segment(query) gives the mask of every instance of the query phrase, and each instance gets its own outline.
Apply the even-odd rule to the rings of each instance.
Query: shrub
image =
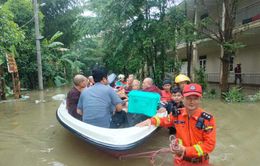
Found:
[[[260,101],[260,91],[258,92],[254,95],[249,95],[247,99],[249,100],[247,101],[254,102]]]
[[[203,89],[204,92],[206,90],[208,85],[207,80],[206,74],[204,70],[204,69],[201,68],[201,69],[195,71],[195,82],[201,85]]]
[[[224,99],[226,102],[243,102],[245,100],[245,96],[243,94],[241,90],[242,90],[242,88],[234,87],[233,88],[228,91],[229,92],[223,93]]]
[[[218,93],[217,93],[216,89],[212,88],[214,89],[210,89],[208,92],[208,90],[203,92],[204,99],[205,98],[212,99],[216,99],[218,97]]]

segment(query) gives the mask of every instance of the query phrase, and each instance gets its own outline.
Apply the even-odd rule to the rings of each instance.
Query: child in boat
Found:
[[[175,115],[177,114],[179,109],[184,107],[183,103],[183,99],[182,90],[178,87],[172,89],[172,94],[171,98],[172,100],[165,105],[164,106],[168,113],[169,114]],[[175,134],[176,134],[176,129],[173,127],[169,127],[168,130],[169,128],[169,133],[170,135]]]
[[[172,100],[171,87],[172,85],[170,80],[164,80],[163,83],[163,90],[161,90],[162,97],[161,95],[161,101],[165,103],[170,102]]]

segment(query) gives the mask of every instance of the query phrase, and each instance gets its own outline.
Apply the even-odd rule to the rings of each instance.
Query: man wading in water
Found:
[[[209,162],[209,153],[213,151],[215,147],[216,141],[216,127],[215,120],[213,116],[207,113],[199,107],[202,94],[202,89],[200,85],[196,84],[189,84],[184,86],[183,92],[184,100],[183,99],[184,108],[180,109],[176,115],[171,114],[167,117],[163,118],[155,117],[148,119],[136,125],[140,127],[153,125],[157,126],[170,127],[174,126],[176,129],[177,146],[172,144],[170,145],[170,149],[173,154],[175,154],[174,165],[189,165],[193,164],[200,165],[207,165]]]

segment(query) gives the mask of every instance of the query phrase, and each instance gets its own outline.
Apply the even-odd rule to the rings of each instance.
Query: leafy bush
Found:
[[[60,76],[56,76],[55,78],[54,76],[54,82],[57,87],[58,87],[62,86],[66,84],[66,79],[65,79]]]
[[[255,102],[260,101],[260,91],[258,92],[254,95],[249,95],[248,97],[248,101],[253,102]]]
[[[207,98],[214,99],[217,97],[217,93],[216,89],[209,89],[211,90],[207,92],[206,95]]]
[[[208,85],[207,80],[206,74],[204,70],[204,69],[201,68],[201,69],[195,71],[195,82],[201,85],[204,91],[205,91]]]
[[[245,101],[245,97],[241,90],[243,88],[234,87],[233,88],[228,91],[229,92],[223,93],[224,99],[226,102],[241,102]]]

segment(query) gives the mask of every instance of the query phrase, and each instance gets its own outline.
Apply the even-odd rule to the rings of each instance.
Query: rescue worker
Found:
[[[187,76],[183,74],[180,74],[175,77],[175,82],[177,85],[177,86],[181,88],[182,91],[184,87],[184,86],[191,82],[190,78]]]
[[[184,87],[183,91],[184,101],[183,99],[184,108],[180,109],[176,115],[171,114],[164,118],[154,117],[146,120],[138,124],[139,127],[152,125],[165,127],[169,127],[174,126],[176,129],[176,137],[179,143],[178,148],[174,148],[170,146],[172,153],[175,154],[174,165],[206,164],[210,163],[209,162],[209,153],[213,151],[215,147],[216,141],[216,126],[214,117],[210,114],[205,112],[204,110],[199,107],[202,94],[202,87],[198,84],[189,84]]]

